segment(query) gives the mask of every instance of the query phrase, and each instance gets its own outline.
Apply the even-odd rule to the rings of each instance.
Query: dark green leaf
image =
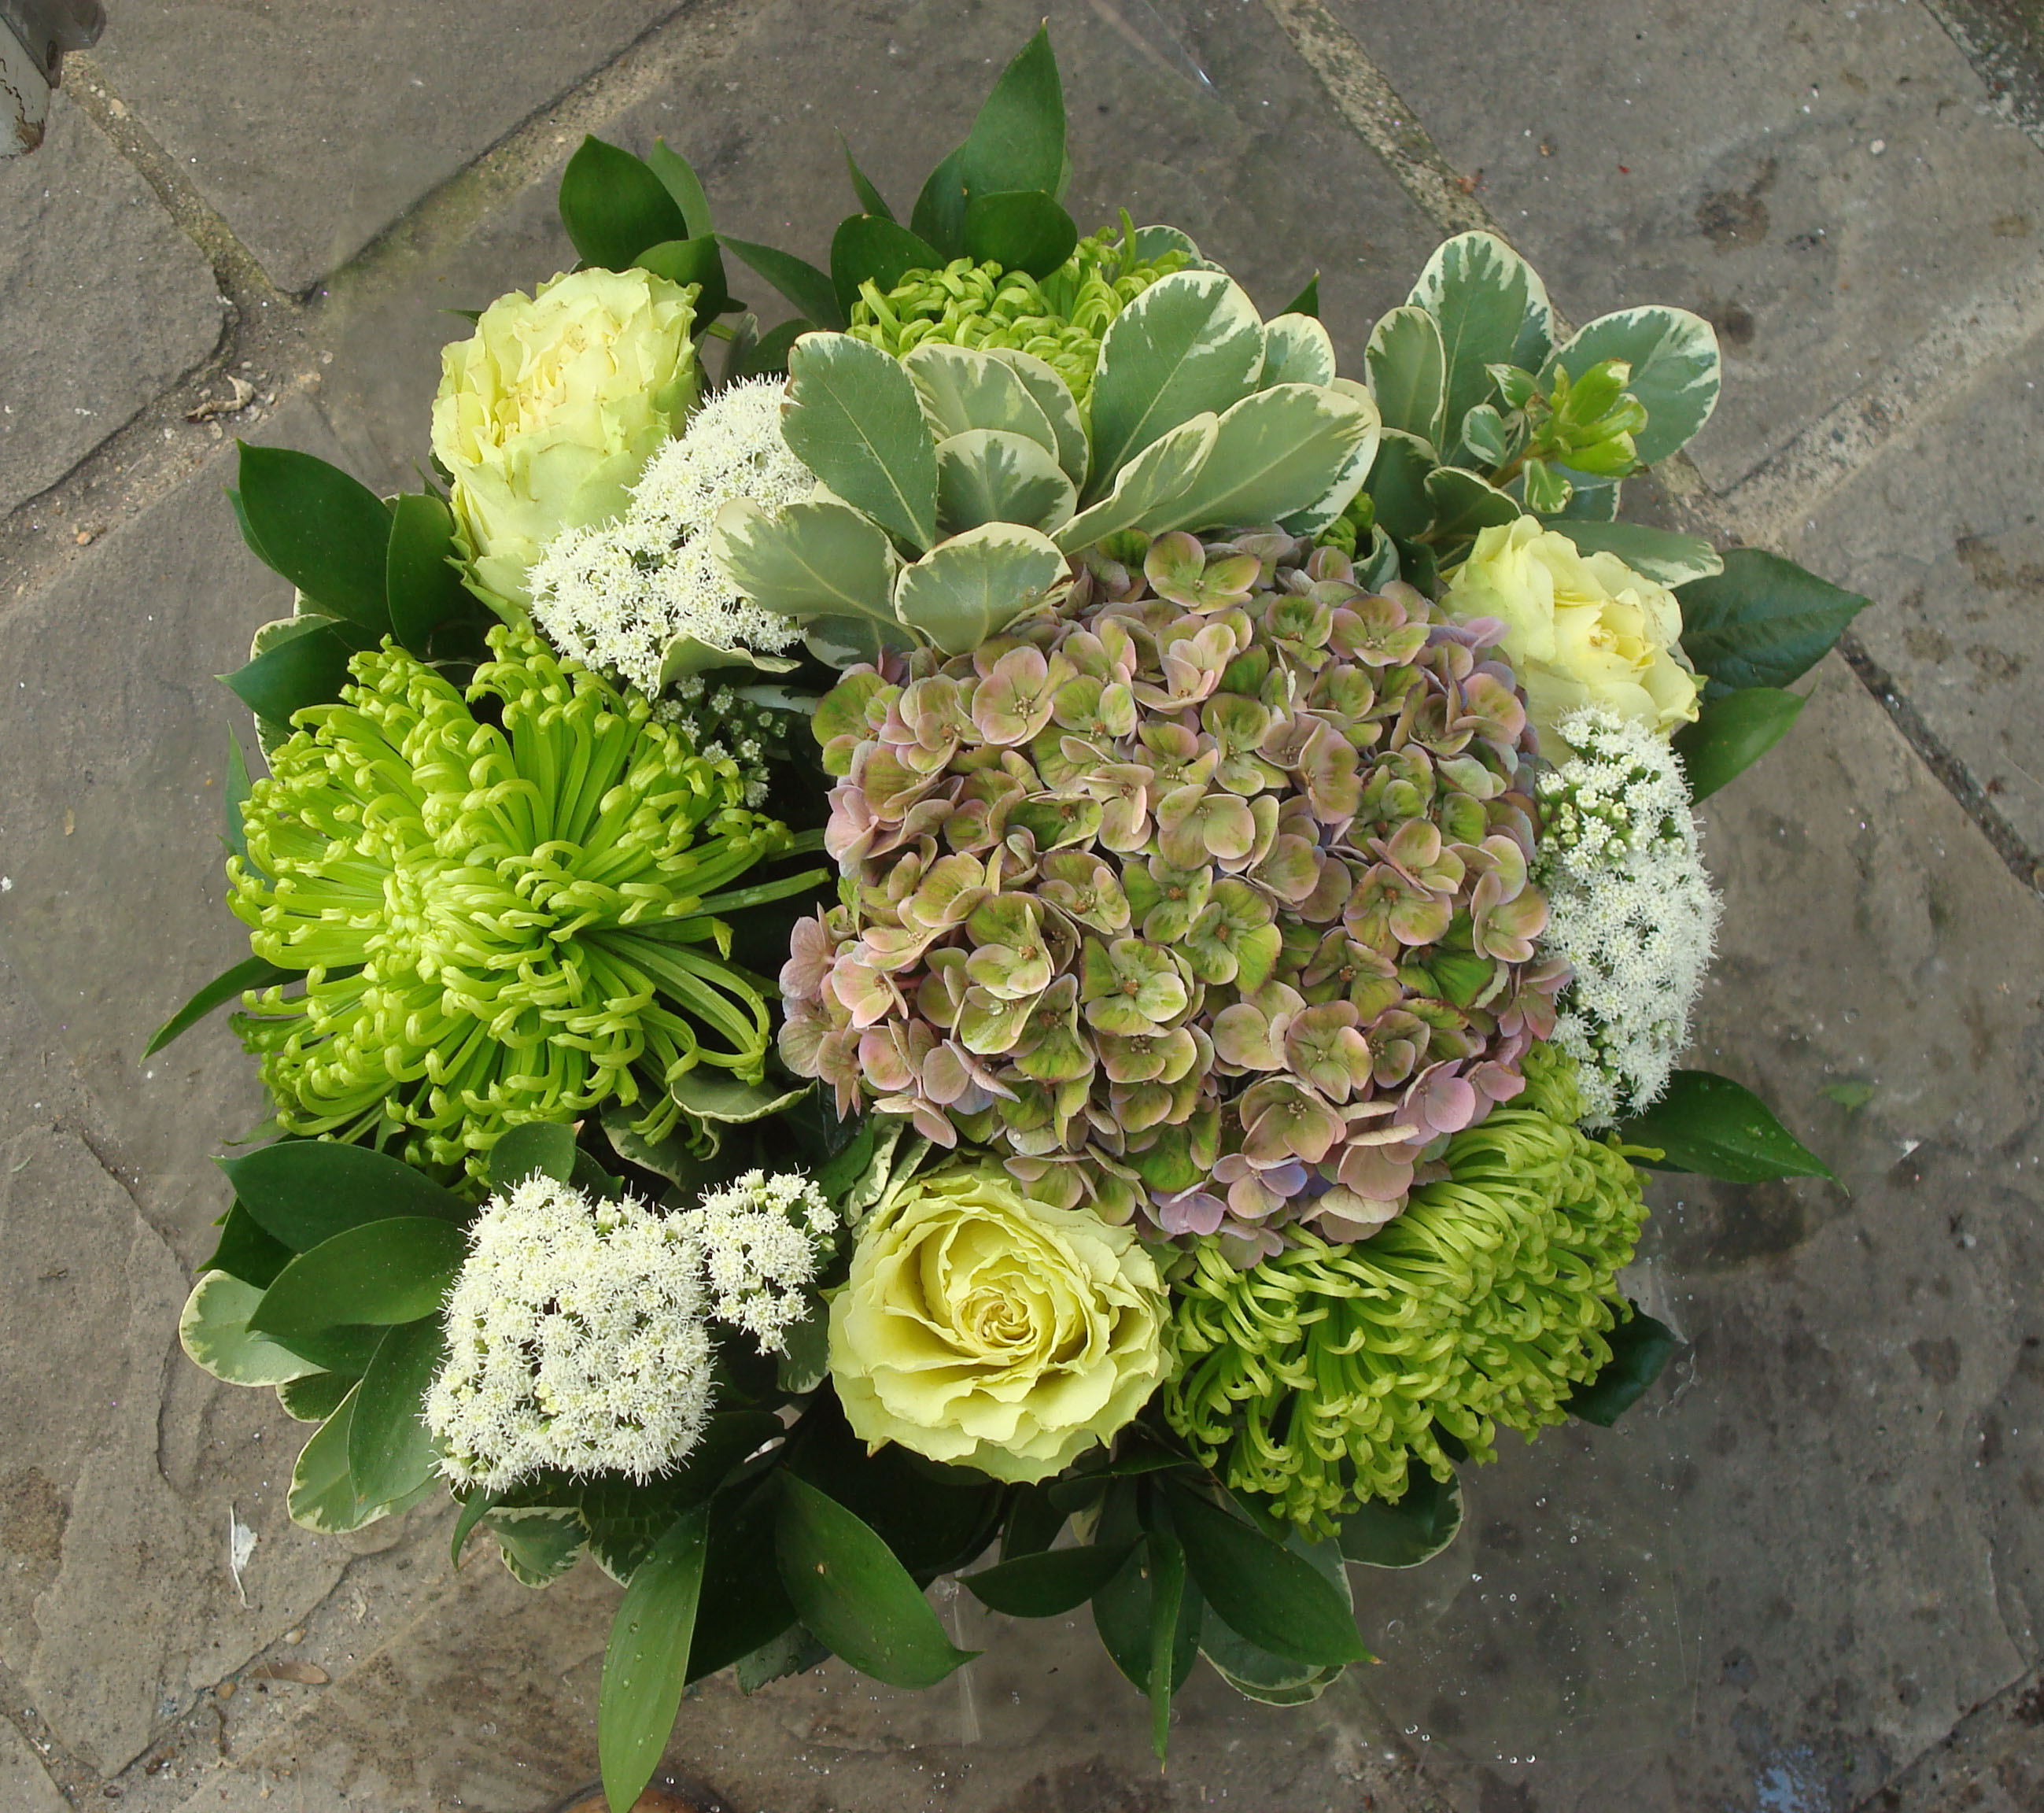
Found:
[[[842,132],[839,134],[850,180],[863,213],[892,221],[895,217],[893,210],[877,187],[860,169]]]
[[[1020,269],[1039,279],[1047,278],[1069,259],[1078,240],[1078,229],[1070,215],[1049,194],[1034,190],[1007,190],[971,195],[963,219],[966,254],[978,262],[994,261],[1006,269]]]
[[[705,1565],[709,1511],[698,1507],[680,1517],[633,1575],[619,1605],[605,1656],[599,1701],[598,1740],[603,1784],[613,1813],[629,1813],[653,1775],[672,1730],[685,1686]]]
[[[358,1381],[352,1376],[317,1371],[279,1384],[276,1388],[280,1406],[295,1420],[304,1422],[324,1422],[332,1415]]]
[[[1162,1530],[1152,1530],[1147,1539],[1151,1623],[1147,1696],[1150,1705],[1151,1747],[1161,1765],[1166,1761],[1168,1748],[1170,1703],[1180,1683],[1174,1663],[1181,1641],[1181,1619],[1189,1597],[1186,1557],[1182,1546],[1175,1536]]]
[[[721,248],[715,235],[707,233],[694,239],[664,241],[646,248],[634,261],[635,265],[684,287],[692,284],[699,285],[701,291],[695,305],[695,318],[698,329],[737,306],[729,294]]]
[[[1145,1537],[1113,1578],[1093,1598],[1095,1628],[1115,1665],[1140,1692],[1149,1693],[1153,1611],[1148,1541]],[[1197,1657],[1204,1608],[1195,1584],[1187,1581],[1179,1600],[1170,1687],[1174,1695],[1189,1676]],[[1132,1482],[1122,1482],[1111,1492],[1096,1532],[1096,1541],[1104,1545],[1134,1542],[1143,1534],[1137,1507],[1138,1490]]]
[[[933,1686],[974,1655],[954,1647],[918,1586],[878,1535],[853,1513],[800,1478],[783,1472],[775,1547],[782,1581],[805,1625],[824,1644],[854,1667],[889,1684],[914,1688]]]
[[[1631,1317],[1613,1329],[1607,1337],[1612,1357],[1592,1381],[1575,1388],[1566,1407],[1572,1415],[1601,1427],[1611,1427],[1620,1415],[1639,1399],[1659,1376],[1680,1344],[1673,1331],[1634,1306]]]
[[[462,1505],[451,1540],[451,1563],[458,1568],[467,1540],[485,1515],[497,1506],[496,1495],[475,1489]]]
[[[252,790],[245,758],[237,735],[230,729],[226,783],[224,789],[225,829],[222,839],[228,850],[247,864],[249,861],[243,810]]]
[[[248,990],[263,988],[291,980],[302,972],[282,969],[260,958],[252,957],[236,964],[202,987],[153,1035],[141,1056],[144,1060],[156,1054],[225,1003],[237,998]]]
[[[1834,587],[1783,557],[1757,549],[1741,549],[1724,554],[1723,572],[1677,587],[1684,625],[1682,647],[1699,672],[1709,677],[1706,697],[1754,687],[1783,687],[1806,672],[1832,647],[1868,599]]]
[[[813,1180],[828,1199],[836,1202],[863,1176],[871,1163],[878,1132],[873,1117],[858,1122],[848,1142],[813,1171]],[[813,1099],[820,1106],[820,1097]]]
[[[1568,537],[1582,552],[1612,552],[1635,571],[1666,586],[1681,587],[1700,578],[1715,575],[1723,568],[1723,557],[1708,540],[1636,524],[1577,520],[1565,516],[1554,519],[1551,525]]]
[[[1001,1555],[1003,1562],[1047,1552],[1054,1544],[1066,1522],[1066,1514],[1053,1503],[1048,1490],[1041,1484],[1018,1488],[1014,1495],[1002,1536]]]
[[[803,260],[769,246],[737,240],[728,235],[718,235],[723,245],[767,281],[808,320],[828,329],[842,329],[847,318],[839,306],[836,291],[829,275]]]
[[[1320,1667],[1363,1660],[1366,1656],[1344,1596],[1311,1564],[1234,1515],[1181,1488],[1168,1488],[1174,1525],[1190,1569],[1204,1597],[1232,1629],[1270,1653]]]
[[[432,631],[447,619],[467,609],[468,595],[452,563],[454,522],[449,506],[429,492],[402,495],[396,502],[386,557],[386,584],[390,619],[396,639],[415,655],[425,657]]]
[[[359,1496],[371,1505],[388,1503],[409,1494],[435,1476],[436,1451],[423,1415],[423,1399],[446,1357],[446,1343],[440,1317],[435,1315],[389,1330],[363,1376],[350,1422],[348,1442],[349,1468]]]
[[[239,1201],[232,1203],[220,1222],[221,1232],[214,1252],[200,1270],[221,1270],[259,1289],[266,1289],[293,1257],[292,1249],[267,1233]]]
[[[308,706],[336,702],[349,679],[348,660],[375,641],[355,627],[334,620],[307,618],[308,629],[273,645],[240,669],[218,677],[258,716],[279,726],[289,726],[294,713]]]
[[[250,522],[245,505],[238,490],[230,487],[225,492],[246,547],[262,563],[274,568],[275,564],[263,548]]]
[[[357,1325],[328,1329],[278,1338],[279,1343],[327,1371],[352,1381],[359,1379],[366,1372],[386,1331],[383,1326]]]
[[[434,1217],[460,1226],[474,1214],[472,1207],[397,1158],[358,1146],[322,1141],[291,1140],[258,1149],[241,1157],[219,1161],[240,1199],[267,1232],[298,1253],[308,1252],[340,1234],[366,1223],[399,1217]]]
[[[1280,313],[1304,314],[1316,319],[1320,318],[1320,308],[1318,284],[1319,272],[1316,271],[1300,292]]]
[[[778,1680],[806,1672],[828,1660],[831,1653],[797,1622],[790,1625],[775,1638],[737,1660],[733,1672],[740,1691],[748,1696]]]
[[[1442,1483],[1416,1462],[1411,1465],[1406,1491],[1397,1500],[1368,1499],[1343,1521],[1339,1540],[1342,1553],[1350,1561],[1379,1567],[1400,1568],[1419,1565],[1444,1549],[1462,1527],[1463,1500],[1458,1477]]]
[[[1439,464],[1431,445],[1420,437],[1399,430],[1384,429],[1372,469],[1364,487],[1375,507],[1376,522],[1388,533],[1403,541],[1423,534],[1431,526],[1434,507],[1427,493],[1427,478]]]
[[[1475,534],[1483,528],[1512,523],[1521,514],[1518,506],[1508,495],[1491,486],[1477,474],[1459,468],[1443,466],[1426,475],[1425,489],[1435,516],[1435,533],[1443,541]]]
[[[870,280],[882,294],[892,290],[909,271],[939,268],[943,262],[940,254],[916,235],[884,215],[862,214],[846,217],[835,231],[831,248],[831,276],[840,306],[847,319],[859,298],[860,284]]]
[[[686,236],[693,240],[713,234],[713,226],[709,205],[701,183],[687,160],[667,145],[663,139],[656,139],[653,150],[648,154],[645,163],[679,208],[686,225]]]
[[[351,1229],[294,1257],[267,1290],[250,1321],[251,1327],[286,1339],[346,1325],[395,1325],[436,1314],[466,1256],[467,1240],[463,1230],[444,1218],[407,1215]]]
[[[963,224],[967,196],[961,173],[966,154],[962,144],[937,166],[926,181],[913,208],[910,224],[913,231],[943,252],[947,260],[963,254]]]
[[[705,1571],[689,1676],[697,1680],[749,1656],[796,1626],[796,1611],[781,1585],[775,1561],[774,1528],[778,1487],[771,1479],[755,1488],[721,1493],[711,1502]]]
[[[642,251],[665,241],[687,240],[693,232],[682,206],[648,164],[622,148],[588,135],[564,168],[559,187],[559,206],[562,221],[575,249],[587,264],[620,271],[628,269]]]
[[[804,333],[816,331],[813,322],[799,316],[780,324],[759,337],[742,358],[736,361],[727,378],[730,381],[751,377],[786,376],[789,354],[797,339]]]
[[[982,1602],[995,1611],[1016,1617],[1036,1618],[1060,1615],[1088,1601],[1120,1570],[1133,1545],[1111,1547],[1080,1546],[1024,1555],[959,1578]]]
[[[560,1123],[528,1122],[513,1127],[500,1137],[490,1154],[489,1174],[492,1191],[504,1192],[537,1173],[563,1184],[571,1180],[575,1168],[577,1149],[574,1128]]]
[[[1792,727],[1806,702],[1803,697],[1785,691],[1765,687],[1750,687],[1706,700],[1696,720],[1678,730],[1671,740],[1688,777],[1692,801],[1699,801],[1716,792],[1772,749]]]
[[[1046,27],[1042,27],[1007,67],[978,114],[959,154],[958,175],[969,198],[1001,191],[1037,190],[1055,198],[1061,194],[1066,171],[1066,117],[1060,78]]]
[[[392,521],[390,510],[371,491],[340,469],[311,455],[286,448],[254,446],[243,441],[240,445],[239,504],[267,563],[325,610],[381,636],[390,628],[385,591],[386,558]]]
[[[682,1512],[708,1501],[736,1466],[782,1433],[779,1419],[763,1411],[723,1411],[709,1418],[701,1437],[678,1469],[642,1484],[613,1476],[599,1476],[582,1484],[578,1493],[579,1511],[595,1558],[615,1579],[628,1580],[661,1535]]]
[[[1835,1180],[1830,1168],[1786,1131],[1764,1102],[1731,1080],[1705,1072],[1678,1069],[1673,1072],[1666,1093],[1651,1108],[1621,1124],[1616,1130],[1625,1144],[1660,1149],[1661,1159],[1634,1161],[1650,1168],[1689,1172],[1744,1184],[1804,1175]]]

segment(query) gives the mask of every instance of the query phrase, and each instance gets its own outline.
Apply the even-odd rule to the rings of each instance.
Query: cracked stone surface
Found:
[[[1501,0],[1451,0],[1419,10],[1393,0],[1333,0],[1458,171],[1481,178],[1477,194],[1546,279],[1558,305],[1577,322],[1615,308],[1657,301],[1688,307],[1714,321],[1726,351],[1726,390],[1716,416],[1688,451],[1716,489],[1734,483],[1940,321],[1957,299],[2029,275],[2044,226],[2044,157],[2020,129],[1993,107],[1963,56],[1920,0],[1618,0],[1570,13]]]
[[[2044,541],[2036,476],[2044,467],[2043,343],[2034,341],[1984,374],[1826,500],[1786,549],[1795,558],[1876,601],[1856,626],[1862,641],[1913,703],[1941,741],[1961,759],[2033,852],[2044,852],[2044,731],[2034,703],[2044,663]]]
[[[68,1804],[43,1769],[29,1744],[10,1726],[0,1726],[0,1793],[7,1806],[18,1813],[68,1813]]]
[[[260,0],[245,4],[157,2],[123,6],[96,54],[113,88],[259,260],[279,288],[299,294],[357,252],[425,194],[462,170],[520,121],[613,59],[650,26],[677,10],[675,0],[494,0],[488,7],[426,9],[401,0],[363,0],[340,7],[321,0]]]
[[[0,164],[0,517],[41,491],[212,352],[221,331],[222,310],[206,260],[156,205],[152,191],[61,94],[54,104],[48,139],[37,155]]]

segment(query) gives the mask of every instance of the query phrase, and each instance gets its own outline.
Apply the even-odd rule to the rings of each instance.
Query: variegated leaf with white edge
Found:
[[[1315,318],[1299,314],[1283,314],[1265,323],[1266,351],[1258,387],[1266,389],[1284,382],[1330,385],[1336,376],[1337,360],[1331,338],[1325,327]]]
[[[931,437],[915,387],[898,359],[843,333],[812,333],[798,338],[790,352],[788,387],[782,412],[782,432],[789,448],[839,498],[867,515],[889,533],[920,552],[936,541],[936,460]]]
[[[1281,525],[1295,535],[1316,535],[1341,515],[1366,483],[1376,458],[1383,432],[1375,401],[1365,384],[1337,376],[1328,388],[1350,397],[1369,409],[1375,428],[1339,473],[1327,491],[1308,509],[1283,518]]]
[[[1389,311],[1374,327],[1365,353],[1370,385],[1377,402],[1385,426],[1415,435],[1439,448],[1446,429],[1447,360],[1440,326],[1427,309],[1409,304]]]
[[[1006,364],[1016,372],[1051,424],[1056,438],[1058,463],[1076,487],[1084,487],[1090,461],[1090,445],[1085,423],[1068,383],[1047,362],[1033,355],[1013,348],[981,348],[985,356]]]
[[[249,1387],[279,1385],[321,1372],[322,1368],[279,1345],[267,1336],[249,1331],[248,1320],[264,1295],[263,1290],[221,1271],[205,1273],[192,1289],[180,1318],[178,1334],[186,1353],[195,1364],[225,1382]]]
[[[1408,297],[1408,302],[1427,310],[1440,329],[1446,360],[1446,423],[1458,427],[1469,409],[1491,397],[1494,383],[1486,367],[1492,364],[1508,364],[1538,371],[1553,346],[1554,313],[1543,284],[1535,269],[1496,235],[1472,231],[1450,238],[1436,248]],[[1442,452],[1452,459],[1455,449],[1444,447]]]
[[[884,529],[857,510],[835,500],[811,499],[785,505],[770,514],[747,500],[736,500],[720,510],[712,529],[712,552],[735,590],[751,602],[801,622],[820,616],[892,618],[891,593],[901,564]]]
[[[988,352],[925,341],[903,356],[901,362],[915,388],[932,432],[939,441],[972,430],[1004,431],[1024,435],[1055,458],[1058,452],[1058,439],[1051,421],[1016,368]]]
[[[968,653],[1005,629],[1016,617],[1043,601],[1066,578],[1066,559],[1055,544],[1039,531],[1011,523],[994,522],[949,538],[903,571],[896,585],[895,608],[899,621],[930,640],[946,655]]]
[[[1720,354],[1715,331],[1706,320],[1685,310],[1658,305],[1617,311],[1588,323],[1542,364],[1541,383],[1550,387],[1556,367],[1566,368],[1573,380],[1605,360],[1624,360],[1631,368],[1625,386],[1647,411],[1648,423],[1633,437],[1639,463],[1653,465],[1682,448],[1700,429],[1715,409],[1721,384]]]
[[[1233,406],[1220,418],[1214,447],[1192,485],[1135,525],[1154,534],[1173,529],[1239,529],[1270,525],[1312,508],[1358,460],[1366,472],[1377,437],[1378,416],[1367,395],[1311,384],[1283,384],[1256,393]]]
[[[1076,491],[1051,450],[1020,433],[974,428],[951,436],[939,443],[939,521],[944,533],[950,536],[993,522],[1019,523],[1051,533],[1070,519],[1076,505]]]
[[[1056,544],[1067,553],[1075,553],[1109,535],[1134,526],[1191,487],[1212,449],[1218,431],[1218,416],[1208,412],[1184,423],[1149,445],[1120,471],[1108,495],[1068,522],[1055,535]]]

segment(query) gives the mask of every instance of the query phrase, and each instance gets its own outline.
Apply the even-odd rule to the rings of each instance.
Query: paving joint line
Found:
[[[2044,328],[2044,271],[2040,270],[2008,296],[1972,298],[1858,392],[1844,399],[1724,494],[1714,492],[1687,455],[1678,453],[1652,470],[1678,511],[1716,541],[1770,541],[1816,502],[1869,466],[1934,401],[1949,396],[1954,368],[1969,375]],[[1265,5],[1351,127],[1384,160],[1413,204],[1443,232],[1487,231],[1512,244],[1512,237],[1474,194],[1474,182],[1456,173],[1359,40],[1318,0],[1265,0]],[[2026,888],[2044,891],[2044,864],[2000,812],[1969,768],[1939,737],[1890,676],[1850,632],[1838,646],[1847,664],[1896,728]]]

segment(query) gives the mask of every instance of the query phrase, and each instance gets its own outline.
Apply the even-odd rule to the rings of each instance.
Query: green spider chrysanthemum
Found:
[[[869,279],[851,312],[850,333],[899,357],[925,340],[974,348],[1020,351],[1044,360],[1063,378],[1082,409],[1087,402],[1101,337],[1122,308],[1158,279],[1185,267],[1190,260],[1182,250],[1171,249],[1152,260],[1139,260],[1132,255],[1133,229],[1124,213],[1122,227],[1082,239],[1066,263],[1039,282],[1023,271],[959,258],[939,270],[911,271],[885,294]]]
[[[1626,1311],[1614,1275],[1631,1257],[1645,1212],[1638,1178],[1615,1137],[1600,1143],[1577,1130],[1573,1063],[1550,1047],[1535,1047],[1526,1060],[1527,1091],[1450,1142],[1444,1158],[1451,1176],[1416,1190],[1405,1211],[1371,1240],[1339,1247],[1295,1229],[1296,1245],[1244,1272],[1231,1265],[1216,1241],[1201,1244],[1173,1327],[1181,1368],[1166,1399],[1170,1422],[1233,1488],[1264,1495],[1282,1516],[1325,1530],[1364,1498],[1402,1495],[1412,1461],[1445,1480],[1452,1472],[1435,1425],[1487,1461],[1497,1423],[1527,1434],[1563,1420],[1571,1388],[1594,1376],[1611,1357],[1604,1334]]]
[[[713,899],[747,868],[790,849],[786,828],[742,808],[743,784],[731,763],[702,759],[638,696],[622,697],[586,668],[552,656],[528,627],[493,629],[494,660],[478,668],[467,694],[394,645],[355,656],[341,702],[304,710],[244,808],[248,860],[229,859],[232,905],[259,957],[305,975],[302,992],[250,994],[237,1023],[290,1134],[394,1141],[411,1161],[482,1174],[484,1154],[513,1124],[569,1119],[613,1101],[643,1110],[634,1130],[659,1139],[681,1114],[670,1087],[699,1064],[758,1080],[770,1036],[767,1007],[755,980],[722,959],[729,933],[714,914],[784,887]]]

